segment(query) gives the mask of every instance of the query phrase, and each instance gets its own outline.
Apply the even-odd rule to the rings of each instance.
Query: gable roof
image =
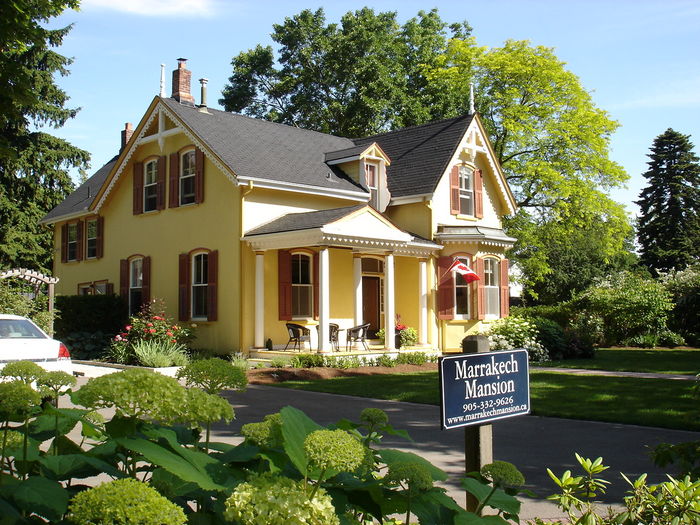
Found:
[[[265,180],[355,192],[364,192],[362,188],[339,170],[331,170],[325,162],[325,153],[354,147],[354,143],[348,139],[209,108],[204,113],[195,107],[181,104],[171,98],[161,98],[161,102],[170,110],[235,173],[236,177],[243,181]]]
[[[119,156],[116,155],[62,201],[45,216],[41,219],[40,223],[48,223],[58,218],[65,218],[75,215],[81,215],[88,211],[110,172],[115,165]]]
[[[245,233],[245,237],[275,233],[320,228],[327,224],[335,221],[367,206],[365,205],[352,206],[308,212],[292,213],[284,215],[267,223],[253,229]]]
[[[356,145],[364,145],[376,141],[391,160],[391,165],[387,167],[387,175],[389,190],[393,198],[414,195],[430,194],[434,191],[457,147],[472,121],[475,115],[467,115],[438,121],[353,140]]]

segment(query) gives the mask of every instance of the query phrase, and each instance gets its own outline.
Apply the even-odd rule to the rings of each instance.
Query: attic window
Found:
[[[179,204],[182,205],[191,204],[195,202],[195,178],[196,174],[195,163],[195,150],[191,150],[182,154],[181,161],[180,183],[179,192],[180,200]]]
[[[158,208],[158,159],[146,163],[144,171],[144,184],[143,188],[144,202],[143,208],[144,212],[153,211]]]
[[[460,166],[459,171],[459,206],[460,214],[474,216],[474,180],[473,182],[474,171],[472,168],[465,166]]]
[[[365,163],[365,177],[368,188],[373,189],[377,189],[377,167],[375,164]]]

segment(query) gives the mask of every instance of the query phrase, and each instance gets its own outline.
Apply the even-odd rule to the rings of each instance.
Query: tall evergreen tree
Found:
[[[640,198],[636,203],[640,206],[641,214],[639,218],[638,239],[641,249],[640,261],[653,272],[684,268],[691,263],[700,260],[700,161],[693,151],[693,146],[688,135],[684,135],[669,128],[655,139],[651,148],[649,168],[644,175],[649,185],[640,192]]]
[[[74,188],[68,172],[72,167],[86,167],[89,157],[87,152],[42,130],[46,127],[60,127],[78,112],[65,106],[69,97],[55,83],[54,74],[65,75],[72,60],[55,52],[50,48],[59,46],[70,28],[48,29],[41,25],[69,8],[77,8],[78,0],[13,0],[0,2],[0,268],[25,267],[46,270],[51,268],[52,238],[50,230],[37,224],[42,217]]]

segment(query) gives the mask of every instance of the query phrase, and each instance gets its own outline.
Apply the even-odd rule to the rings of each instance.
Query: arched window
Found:
[[[129,315],[135,315],[139,311],[143,303],[143,257],[137,257],[129,260],[129,292],[128,297],[129,305]]]
[[[192,300],[191,309],[191,317],[195,320],[202,320],[208,318],[208,301],[209,257],[208,253],[201,252],[192,255],[191,268],[192,272],[191,279],[191,296]]]
[[[291,258],[292,280],[292,317],[313,317],[313,292],[312,269],[312,257],[305,253],[292,253]]]
[[[501,313],[500,300],[500,273],[499,260],[494,258],[486,258],[484,261],[484,313],[489,316],[499,317]]]
[[[459,166],[459,213],[463,215],[474,215],[474,172],[473,168],[466,166]]]
[[[144,168],[143,195],[143,212],[153,211],[158,209],[158,158],[145,163]]]
[[[181,156],[179,182],[179,204],[182,205],[191,204],[195,202],[196,191],[195,187],[196,167],[195,150],[190,150],[185,152]]]
[[[455,294],[454,302],[455,308],[455,319],[471,319],[472,285],[466,281],[464,277],[458,273],[454,273],[455,284],[454,288]],[[456,258],[469,267],[471,267],[471,262],[470,257],[464,256],[460,256]]]

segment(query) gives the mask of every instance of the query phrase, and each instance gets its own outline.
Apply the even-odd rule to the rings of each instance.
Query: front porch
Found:
[[[368,350],[363,347],[346,349],[342,344],[337,351],[321,354],[327,358],[355,358],[369,362],[376,360],[380,356],[385,355],[394,359],[403,353],[421,352],[429,356],[438,357],[442,355],[439,350],[428,344],[419,344],[397,349],[387,350],[381,340],[368,340]],[[301,349],[288,349],[278,348],[271,350],[256,348],[249,348],[248,360],[266,365],[274,362],[281,362],[289,363],[294,356],[302,354],[317,354],[318,350],[306,342]]]

